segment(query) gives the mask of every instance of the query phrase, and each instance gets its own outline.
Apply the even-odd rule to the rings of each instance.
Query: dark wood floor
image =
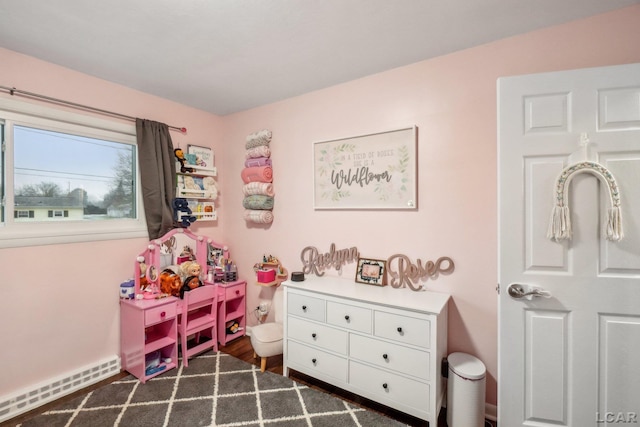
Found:
[[[360,406],[380,413],[411,426],[428,426],[427,422],[408,415],[352,394],[328,384],[314,379],[297,372],[291,372],[290,378],[298,382],[338,397]],[[0,423],[0,427],[14,426],[38,414],[45,412],[63,401],[71,400],[105,384],[129,375],[124,372],[99,383],[69,395],[5,422]],[[241,337],[220,348],[220,351],[252,364],[259,366],[261,360],[253,358],[253,351],[249,337]],[[266,370],[281,375],[283,371],[283,360],[281,355],[268,358]],[[438,427],[446,427],[446,409],[443,409],[438,420]]]

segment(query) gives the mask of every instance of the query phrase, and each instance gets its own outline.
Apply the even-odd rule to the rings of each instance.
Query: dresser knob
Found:
[[[345,315],[344,317],[346,321],[349,321],[350,320],[350,316],[349,315]]]
[[[160,313],[161,318],[162,317],[165,317],[166,315],[166,311],[165,313],[164,311]]]
[[[388,358],[388,353],[387,355],[386,353],[382,355],[383,359],[387,360]]]
[[[402,333],[403,331],[402,327],[398,327],[397,329],[398,333]]]
[[[313,357],[312,362],[315,366],[317,360],[314,358]]]
[[[306,305],[303,305],[302,308],[303,311],[306,311],[307,307]]]
[[[237,296],[238,295],[240,294],[240,290],[236,290],[235,292]]]
[[[314,338],[315,339],[317,335],[316,333],[312,333],[312,338]]]
[[[388,384],[387,383],[383,383],[382,387],[386,390],[388,388]]]

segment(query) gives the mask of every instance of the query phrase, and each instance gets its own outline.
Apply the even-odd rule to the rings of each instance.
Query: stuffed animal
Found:
[[[164,269],[160,275],[160,286],[161,292],[170,295],[175,296],[179,296],[182,285],[182,280],[179,275],[172,270],[167,268],[168,269]]]
[[[180,293],[179,295],[181,299],[184,299],[184,293],[201,286],[203,286],[202,281],[196,276],[189,276],[184,282],[184,283],[180,289]]]
[[[189,208],[187,199],[183,198],[175,198],[173,202],[174,215],[174,219],[180,223],[178,224],[184,228],[188,228],[191,224],[197,220],[196,216],[191,215],[193,211]],[[186,215],[179,216],[179,213],[185,213]]]
[[[185,173],[190,172],[194,172],[194,169],[189,167],[185,166],[186,162],[186,157],[185,159],[184,153],[181,148],[177,148],[175,149],[174,150],[174,154],[181,166],[180,168],[180,172]]]
[[[205,197],[214,200],[218,197],[218,188],[216,180],[212,177],[204,177],[203,180],[203,185],[205,193]]]

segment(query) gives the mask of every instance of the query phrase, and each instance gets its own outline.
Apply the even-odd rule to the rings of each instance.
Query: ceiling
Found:
[[[640,0],[368,0],[110,0],[101,1],[70,0],[0,0],[0,46],[135,89],[220,115],[238,112],[358,78],[514,35],[639,3]],[[0,82],[3,86],[13,86],[13,82]]]

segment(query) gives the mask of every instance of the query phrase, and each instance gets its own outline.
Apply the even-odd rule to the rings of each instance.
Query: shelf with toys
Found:
[[[192,174],[179,174],[178,172],[176,182],[176,195],[179,197],[184,197],[201,199],[214,200],[217,198],[218,194],[217,184],[213,176],[195,176]]]
[[[204,165],[188,162],[188,158],[189,154],[184,155],[182,149],[178,148],[174,150],[176,159],[176,198],[174,201],[174,206],[175,220],[183,225],[185,228],[195,221],[213,221],[217,220],[217,214],[214,201],[218,198],[218,190],[217,183],[214,177],[217,177],[217,168],[212,165]]]
[[[279,260],[275,257],[270,255],[268,258],[265,254],[263,261],[254,265],[254,269],[256,272],[257,284],[264,287],[277,286],[282,282],[288,280],[288,273],[287,269],[283,267]]]
[[[195,216],[197,220],[217,220],[217,213],[213,202],[202,201],[196,200],[190,198],[186,198],[186,205],[191,211],[190,213],[182,211],[176,212],[176,220],[181,221],[184,216]]]

